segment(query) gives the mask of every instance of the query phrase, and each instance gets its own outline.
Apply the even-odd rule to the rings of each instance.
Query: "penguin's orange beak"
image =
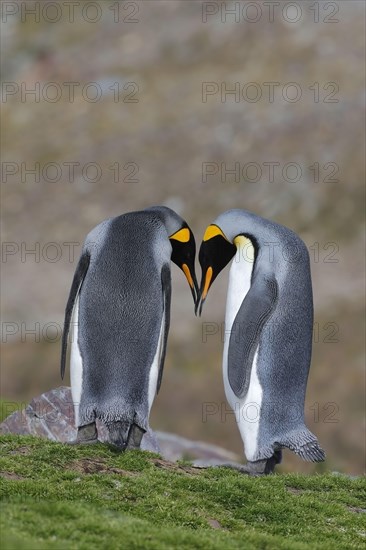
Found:
[[[211,266],[207,269],[204,282],[203,292],[202,290],[201,300],[205,300],[207,296],[211,283],[213,274],[213,270]]]
[[[203,305],[205,301],[210,287],[212,283],[213,272],[213,268],[209,265],[205,274],[206,275],[202,274],[202,278],[201,289],[198,296],[196,303],[195,309],[195,313],[197,316],[198,306],[199,308],[199,316],[201,316]],[[202,285],[203,282],[203,287]]]
[[[182,269],[186,277],[191,289],[194,290],[195,288],[194,280],[193,280],[191,272],[187,264],[185,263],[182,264]],[[196,282],[197,286],[198,288],[198,284]]]

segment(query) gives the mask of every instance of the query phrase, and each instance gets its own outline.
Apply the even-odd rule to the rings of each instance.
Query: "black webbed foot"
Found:
[[[129,432],[127,445],[126,449],[139,449],[140,447],[142,438],[145,432],[145,431],[135,424],[132,424],[132,425]]]
[[[275,466],[281,462],[282,458],[282,450],[278,450],[274,452],[273,456],[268,459],[266,459],[255,461],[249,461],[245,464],[241,465],[233,463],[226,463],[220,465],[227,468],[234,469],[244,474],[256,477],[270,474],[274,472]]]
[[[76,439],[68,444],[75,445],[87,445],[94,444],[98,442],[98,435],[95,422],[86,425],[78,427],[78,430]]]

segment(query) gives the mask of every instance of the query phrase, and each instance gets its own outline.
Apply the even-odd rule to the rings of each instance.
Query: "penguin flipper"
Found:
[[[61,363],[61,378],[64,379],[66,364],[67,346],[69,330],[74,306],[76,300],[82,283],[84,279],[88,269],[90,261],[90,254],[86,251],[84,251],[80,258],[75,272],[66,307],[65,312],[64,328],[62,340]]]
[[[278,293],[278,287],[277,282],[274,276],[257,276],[252,279],[251,286],[240,307],[233,324],[230,336],[228,356],[228,379],[231,387],[235,395],[239,398],[243,398],[248,391],[251,371],[254,358],[258,345],[261,332],[265,323],[271,315],[276,304]]]
[[[159,371],[157,385],[157,389],[156,393],[158,393],[161,385],[162,378],[165,358],[167,345],[167,341],[170,324],[170,314],[171,292],[171,276],[169,264],[165,264],[162,269],[161,276],[162,287],[163,297],[163,319],[164,325],[163,332],[163,341],[160,360]]]

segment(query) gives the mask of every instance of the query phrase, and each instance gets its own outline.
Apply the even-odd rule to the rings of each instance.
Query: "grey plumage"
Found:
[[[287,228],[243,210],[234,209],[222,214],[211,224],[221,229],[223,236],[216,236],[217,246],[230,250],[236,238],[241,235],[249,238],[254,248],[255,256],[250,279],[250,287],[237,312],[233,323],[224,361],[227,365],[227,392],[241,407],[247,397],[252,374],[259,379],[252,383],[258,386],[253,394],[260,395],[260,413],[258,430],[254,433],[256,441],[251,443],[252,449],[248,458],[252,462],[269,459],[283,447],[287,447],[306,460],[319,461],[324,459],[324,452],[319,446],[316,436],[309,431],[304,421],[304,402],[312,351],[313,307],[312,289],[309,256],[305,244],[294,232]],[[209,265],[214,265],[213,244],[209,240],[201,244],[200,259],[204,277]],[[235,246],[230,256],[237,254],[230,272],[238,277],[240,272],[235,262],[240,260]],[[248,429],[244,424],[240,431],[249,440]],[[256,374],[252,372],[256,353]]]
[[[102,222],[87,235],[74,279],[66,311],[62,363],[62,374],[64,370],[70,314],[78,292],[78,346],[82,361],[82,384],[77,423],[79,427],[90,425],[98,418],[110,428],[111,440],[121,446],[125,445],[132,425],[136,425],[142,432],[147,430],[151,402],[150,371],[157,353],[159,357],[156,391],[160,388],[169,327],[171,287],[170,264],[172,252],[171,235],[187,225],[176,213],[165,207],[155,207],[141,211],[128,213]],[[159,335],[161,339],[161,349],[158,351]]]

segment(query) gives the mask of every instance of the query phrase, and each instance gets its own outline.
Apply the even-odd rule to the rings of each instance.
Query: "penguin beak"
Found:
[[[195,314],[201,316],[203,305],[206,299],[208,292],[213,280],[213,269],[210,265],[206,271],[206,273],[202,275],[201,287],[198,294],[196,303],[195,308]]]
[[[186,277],[192,292],[193,300],[195,304],[198,298],[199,292],[199,288],[194,269],[193,268],[193,273],[187,264],[183,263],[181,267]]]
[[[236,246],[228,240],[220,228],[215,225],[210,225],[206,230],[201,245],[199,255],[199,259],[202,271],[201,285],[195,306],[195,314],[201,316],[203,305],[206,299],[209,290],[214,280],[221,271],[230,261],[236,253]]]
[[[194,236],[188,226],[185,226],[169,237],[172,247],[172,253],[171,260],[183,271],[185,275],[191,290],[195,305],[198,298],[199,290],[198,282],[196,278],[194,262],[195,262],[196,248]]]

